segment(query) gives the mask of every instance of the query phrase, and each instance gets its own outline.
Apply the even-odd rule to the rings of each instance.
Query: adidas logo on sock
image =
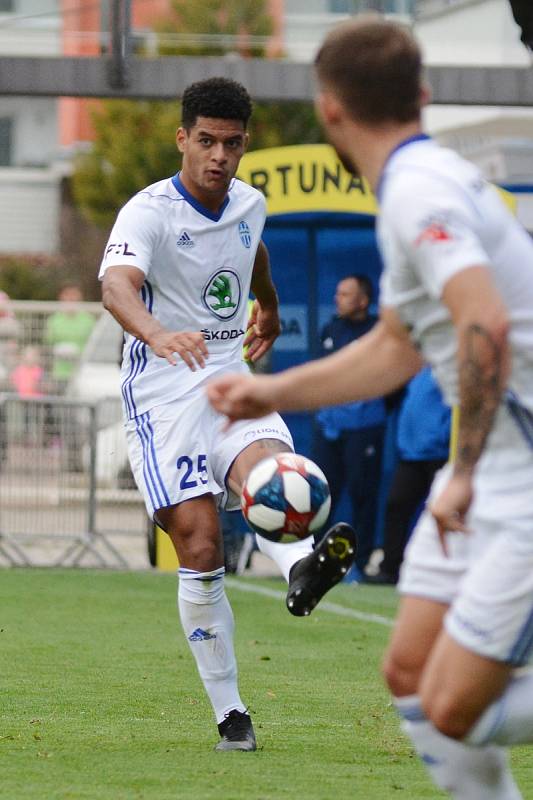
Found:
[[[216,638],[216,634],[212,634],[200,628],[196,628],[192,633],[189,637],[188,636],[189,641],[203,641],[212,639]]]
[[[176,243],[178,247],[193,247],[195,243],[194,242],[186,231],[183,231],[179,237]]]

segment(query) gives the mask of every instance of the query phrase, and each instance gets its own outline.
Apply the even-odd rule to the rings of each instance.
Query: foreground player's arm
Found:
[[[279,317],[279,306],[277,293],[271,277],[270,265],[268,251],[264,243],[260,240],[255,258],[251,283],[251,289],[256,298],[254,302],[248,325],[246,338],[243,345],[248,348],[246,357],[254,363],[271,348],[281,329]]]
[[[504,390],[510,366],[510,354],[508,340],[508,318],[507,311],[492,281],[489,270],[483,266],[472,266],[454,275],[445,285],[442,298],[450,311],[457,335],[458,346],[459,418],[458,438],[452,479],[431,506],[442,537],[446,530],[465,530],[465,516],[472,500],[472,475],[483,450]]]
[[[421,368],[423,362],[392,310],[385,309],[378,324],[356,341],[329,356],[275,375],[261,376],[227,375],[208,385],[208,396],[214,407],[232,421],[244,418],[259,417],[275,410],[295,411],[316,409],[324,406],[382,396],[401,386]]]
[[[164,358],[172,365],[177,365],[176,353],[193,372],[197,366],[203,367],[208,353],[202,334],[198,332],[172,332],[165,329],[146,308],[139,295],[146,278],[144,272],[136,267],[123,265],[108,267],[103,277],[102,294],[104,307],[109,311],[126,331],[147,344],[157,356]]]

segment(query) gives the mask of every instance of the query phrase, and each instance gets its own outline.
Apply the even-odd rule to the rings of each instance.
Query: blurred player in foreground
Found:
[[[150,516],[170,535],[180,562],[178,600],[181,621],[216,716],[221,739],[216,750],[256,750],[253,725],[239,694],[233,642],[233,615],[225,594],[222,544],[217,505],[238,509],[241,487],[251,468],[264,457],[293,448],[291,435],[281,418],[274,413],[257,422],[236,424],[229,435],[223,432],[224,418],[209,406],[204,389],[207,378],[233,370],[249,372],[242,360],[243,344],[249,346],[247,357],[255,362],[270,348],[280,329],[277,294],[270,275],[268,253],[260,239],[265,221],[265,202],[262,194],[234,177],[247,144],[246,126],[251,112],[250,97],[242,85],[219,77],[191,85],[184,93],[182,126],[177,130],[177,145],[184,158],[181,173],[140,190],[121,210],[111,234],[100,271],[104,304],[127,332],[121,377],[130,463]],[[260,548],[274,559],[289,582],[287,605],[291,614],[307,615],[326,591],[339,580],[354,559],[355,542],[342,555],[327,546],[327,534],[313,552],[310,538],[286,546],[258,537]],[[343,540],[354,531],[339,524],[330,535]],[[256,298],[248,331],[248,299],[250,287]]]
[[[285,409],[295,410],[383,395],[401,385],[420,369],[424,357],[430,364],[449,404],[459,404],[460,416],[456,460],[436,476],[428,506],[414,532],[400,577],[401,604],[383,669],[406,731],[436,784],[458,799],[512,800],[521,797],[507,766],[505,746],[533,742],[533,673],[515,670],[528,662],[533,646],[533,243],[475,167],[422,134],[420,114],[429,94],[423,83],[419,47],[407,29],[374,16],[362,16],[330,32],[316,58],[319,90],[315,105],[343,165],[366,176],[379,198],[378,242],[384,260],[380,322],[369,334],[331,356],[272,377],[225,377],[211,385],[208,392],[215,408],[234,420]]]

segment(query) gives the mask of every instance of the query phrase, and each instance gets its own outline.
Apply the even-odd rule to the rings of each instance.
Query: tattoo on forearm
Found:
[[[469,327],[465,335],[463,356],[459,365],[460,410],[459,435],[456,464],[456,470],[460,472],[471,472],[480,456],[492,426],[493,420],[500,401],[503,354],[503,345],[495,341],[489,332],[481,326],[476,324]]]

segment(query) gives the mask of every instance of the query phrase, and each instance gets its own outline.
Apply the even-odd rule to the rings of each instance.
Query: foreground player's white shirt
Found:
[[[395,308],[434,371],[449,404],[458,403],[456,352],[456,338],[448,310],[439,300],[445,284],[453,275],[468,267],[486,265],[490,269],[495,283],[507,307],[511,323],[510,340],[513,356],[509,385],[526,407],[533,411],[533,242],[506,207],[496,189],[484,180],[476,167],[451,151],[440,147],[425,135],[406,141],[391,155],[383,173],[378,192],[381,208],[378,224],[378,241],[385,265],[381,281],[381,304]]]
[[[202,331],[210,354],[205,368],[192,372],[180,358],[176,367],[155,355],[146,344],[127,333],[124,348],[122,370],[122,391],[126,417],[132,419],[152,408],[180,397],[223,365],[241,365],[242,347],[248,317],[247,304],[254,260],[265,221],[265,200],[261,193],[239,180],[232,180],[227,199],[219,213],[215,214],[205,208],[186,191],[178,175],[153,184],[137,194],[122,208],[113,227],[100,270],[100,280],[109,266],[135,266],[145,273],[146,279],[141,291],[141,297],[148,310],[169,331]]]

